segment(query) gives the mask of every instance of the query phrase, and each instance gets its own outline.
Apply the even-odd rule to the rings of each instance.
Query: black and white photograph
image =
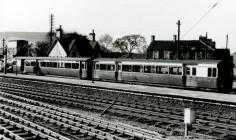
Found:
[[[0,0],[0,140],[236,140],[236,4],[236,0]]]

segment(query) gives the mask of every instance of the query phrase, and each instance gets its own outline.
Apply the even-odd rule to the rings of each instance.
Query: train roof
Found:
[[[201,63],[202,64],[217,64],[223,61],[224,60],[168,60],[152,59],[118,59],[102,58],[98,58],[93,60],[94,61],[109,61],[124,62],[149,62],[153,63],[151,62],[167,63],[181,63],[189,65],[196,65]]]
[[[40,60],[60,60],[75,61],[86,61],[90,59],[91,58],[77,57],[79,58],[75,57],[64,57],[66,58],[58,57],[15,57],[14,59],[18,60],[22,59],[29,60],[37,60],[35,59]]]

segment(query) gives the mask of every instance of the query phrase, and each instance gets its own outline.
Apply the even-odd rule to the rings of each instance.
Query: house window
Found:
[[[170,51],[164,51],[164,59],[170,59]]]
[[[153,51],[153,58],[155,59],[159,59],[159,51]]]

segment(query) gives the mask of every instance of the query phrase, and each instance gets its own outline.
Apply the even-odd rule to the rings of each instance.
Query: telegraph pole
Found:
[[[8,73],[7,72],[6,68],[7,70],[7,44],[5,48],[5,41],[6,41],[3,37],[3,52],[5,53],[4,66],[4,74]]]
[[[226,49],[228,49],[228,33],[226,36]]]
[[[5,47],[4,49],[5,45],[5,40],[4,37],[2,41],[3,43],[3,54],[5,57]],[[4,66],[6,64],[4,59]],[[5,66],[4,68],[4,74],[5,72]]]
[[[50,47],[52,44],[52,37],[53,33],[54,21],[54,15],[52,13],[50,16]]]
[[[179,44],[180,40],[180,26],[181,24],[179,19],[177,23],[178,27],[178,34],[177,47],[177,59],[179,59],[179,46],[180,42]]]
[[[207,44],[208,36],[206,31],[206,36],[205,49],[205,59],[207,59]]]

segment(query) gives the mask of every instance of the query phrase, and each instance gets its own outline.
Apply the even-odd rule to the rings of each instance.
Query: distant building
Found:
[[[74,37],[62,37],[62,35],[61,33],[57,33],[57,38],[54,42],[50,48],[48,52],[48,56],[53,57],[90,57],[94,58],[101,57],[102,55],[102,51],[101,51],[99,43],[95,40],[95,35],[94,30],[91,34],[90,32],[90,40],[89,40],[82,36],[78,35],[74,35]],[[60,30],[56,30],[61,32],[63,32]]]
[[[7,59],[10,63],[13,59],[13,57],[18,56],[28,56],[28,41],[24,40],[12,40],[8,41],[6,45],[7,45]]]
[[[199,40],[180,40],[178,47],[179,46],[177,49],[177,41],[175,36],[173,40],[155,40],[155,36],[152,36],[152,40],[147,50],[147,58],[150,59],[177,59],[177,51],[179,55],[179,59],[184,59],[182,60],[189,59],[197,60],[202,59],[214,59],[214,53],[216,49],[215,46],[215,42],[211,40],[213,39],[207,39],[206,41],[206,38],[201,36],[200,35]]]

